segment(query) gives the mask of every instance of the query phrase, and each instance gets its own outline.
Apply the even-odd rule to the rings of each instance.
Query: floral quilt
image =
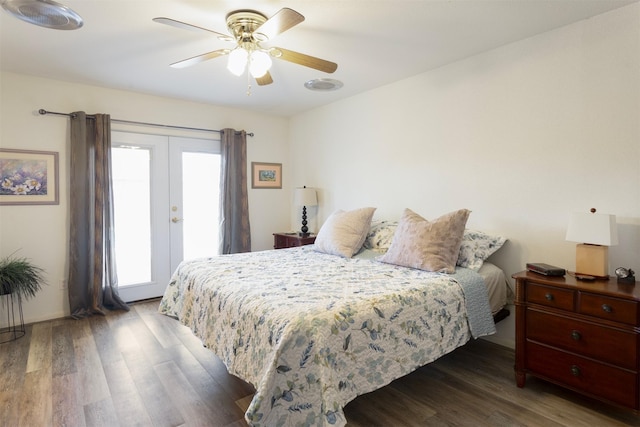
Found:
[[[485,292],[473,292],[478,302],[470,301],[455,276],[400,267],[367,259],[347,259],[314,251],[310,245],[296,248],[220,256],[183,262],[174,273],[160,305],[160,312],[176,318],[191,329],[225,364],[229,372],[251,383],[257,390],[244,417],[251,426],[307,426],[346,425],[343,407],[357,396],[375,390],[466,343],[472,336],[467,307],[474,304],[484,308],[487,319],[492,319]],[[475,329],[490,333],[495,331],[491,320],[491,325]]]

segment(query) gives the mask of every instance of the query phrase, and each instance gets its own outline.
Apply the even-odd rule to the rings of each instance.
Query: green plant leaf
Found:
[[[10,255],[0,260],[0,295],[11,293],[15,293],[22,298],[28,299],[35,296],[45,282],[43,276],[44,270],[34,265],[26,258]]]

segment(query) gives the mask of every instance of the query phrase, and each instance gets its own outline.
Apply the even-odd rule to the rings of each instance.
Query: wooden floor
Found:
[[[156,313],[158,300],[134,304],[130,312],[116,312],[83,320],[62,319],[29,325],[25,336],[13,342],[0,344],[0,426],[199,426],[246,426],[243,414],[252,397],[253,387],[227,373],[223,364],[177,321]],[[640,418],[628,412],[597,403],[530,377],[525,388],[516,388],[513,376],[513,351],[483,340],[476,340],[433,363],[375,392],[361,396],[347,405],[345,409],[348,426],[605,426],[640,425]]]

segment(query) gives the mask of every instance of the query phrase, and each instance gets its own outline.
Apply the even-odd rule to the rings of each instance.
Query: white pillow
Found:
[[[319,252],[350,258],[360,250],[370,228],[372,218],[376,208],[367,207],[350,211],[339,210],[331,214],[322,226],[316,238],[314,245],[314,249]]]
[[[382,220],[377,221],[373,221],[370,229],[363,245],[365,248],[384,253],[388,250],[392,242],[394,234],[397,228],[398,224],[397,222],[393,222]]]
[[[471,211],[463,209],[446,214],[430,222],[409,209],[405,209],[399,222],[390,247],[384,255],[380,257],[379,261],[391,264],[430,271],[446,273],[454,273],[457,259],[467,220]]]
[[[463,267],[478,271],[485,261],[494,253],[503,246],[507,239],[500,236],[492,236],[480,231],[465,229],[458,256],[457,265]]]

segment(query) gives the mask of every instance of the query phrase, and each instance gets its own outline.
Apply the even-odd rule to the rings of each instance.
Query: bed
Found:
[[[273,426],[346,425],[343,407],[359,395],[378,389],[476,338],[494,333],[495,326],[492,313],[500,310],[498,298],[491,302],[488,281],[496,283],[496,292],[502,295],[500,280],[506,281],[500,269],[486,262],[476,270],[459,266],[451,273],[429,271],[381,262],[380,253],[359,243],[355,256],[341,256],[321,250],[321,245],[229,255],[185,261],[176,270],[160,304],[160,312],[176,318],[191,329],[223,362],[230,373],[252,384],[257,390],[244,418],[251,426]]]

